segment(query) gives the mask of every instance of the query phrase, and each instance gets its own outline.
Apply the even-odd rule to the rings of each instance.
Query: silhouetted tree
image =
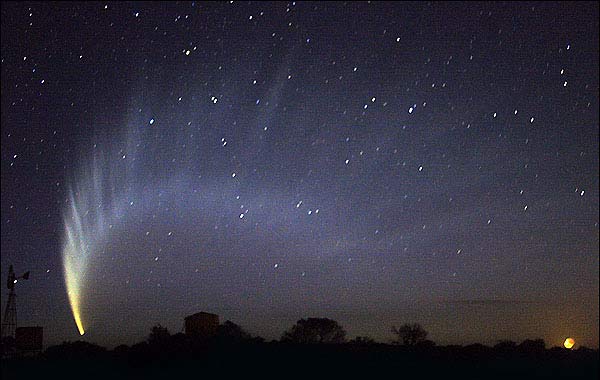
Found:
[[[545,341],[542,339],[538,339],[530,340],[532,339],[529,339],[525,340],[520,344],[517,347],[519,351],[527,353],[539,353],[544,351],[546,347]]]
[[[163,343],[168,340],[171,335],[167,328],[162,326],[158,324],[153,327],[152,326],[151,332],[148,337],[148,343],[152,344],[156,344]]]
[[[48,347],[44,353],[45,357],[49,359],[97,359],[103,356],[107,352],[105,348],[85,341],[77,341],[73,342],[64,342],[59,345]]]
[[[228,320],[219,326],[217,332],[217,337],[222,340],[225,340],[231,342],[238,342],[251,339],[251,335],[247,332],[240,326]]]
[[[402,344],[408,346],[414,346],[420,343],[425,341],[428,334],[428,332],[421,327],[421,325],[416,323],[412,324],[406,324],[402,325],[399,329],[393,326],[392,331],[396,336],[397,334],[397,339],[392,343],[397,344]]]
[[[345,338],[346,332],[336,321],[325,318],[309,318],[298,320],[296,324],[282,335],[281,341],[285,342],[302,343],[341,343],[345,342]]]
[[[434,341],[426,339],[422,340],[423,341],[418,342],[416,346],[423,349],[430,349],[436,346],[436,344]]]
[[[514,352],[517,346],[516,342],[508,340],[502,340],[504,341],[499,341],[493,348],[497,351],[503,353],[505,353]]]
[[[129,354],[130,350],[130,347],[124,344],[123,344],[116,346],[113,350],[113,355],[116,357],[121,358],[125,357]]]
[[[480,358],[489,357],[490,353],[492,352],[492,348],[488,346],[478,343],[474,343],[464,346],[462,349],[462,353],[467,355],[471,360],[477,360]]]
[[[376,343],[375,340],[367,336],[359,336],[349,341],[350,344],[363,345],[371,345]]]

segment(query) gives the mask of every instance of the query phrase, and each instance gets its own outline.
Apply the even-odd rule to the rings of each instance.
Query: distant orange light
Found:
[[[575,345],[575,340],[572,338],[567,338],[563,343],[565,348],[570,349]]]

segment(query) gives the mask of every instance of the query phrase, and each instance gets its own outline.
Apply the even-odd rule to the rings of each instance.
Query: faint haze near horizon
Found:
[[[214,312],[268,339],[276,339],[300,317],[333,317],[352,335],[368,335],[382,342],[391,339],[391,325],[420,322],[438,344],[494,343],[499,339],[544,338],[549,346],[559,346],[568,335],[584,346],[598,347],[599,297],[599,3],[292,2],[12,3],[2,4],[1,95],[1,284],[5,284],[9,264],[19,273],[31,271],[30,279],[17,284],[18,324],[44,326],[47,343],[80,339],[66,292],[74,288],[86,332],[84,338],[107,346],[142,341],[157,322],[178,333],[186,316],[199,311]]]

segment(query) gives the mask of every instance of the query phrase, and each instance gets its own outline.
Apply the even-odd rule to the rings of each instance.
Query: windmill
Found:
[[[20,279],[28,280],[30,271],[25,272],[22,276],[16,277],[12,266],[10,264],[7,282],[7,286],[9,290],[8,299],[5,310],[4,317],[1,327],[1,336],[2,340],[8,337],[14,339],[17,325],[15,286]]]

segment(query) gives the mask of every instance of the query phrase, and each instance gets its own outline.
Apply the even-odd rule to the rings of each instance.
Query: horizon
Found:
[[[336,319],[351,336],[368,336],[383,342],[396,324],[419,322],[438,344],[462,344],[542,338],[551,347],[572,336],[578,344],[598,349],[600,240],[599,4],[584,2],[532,3],[360,2],[170,2],[2,2],[1,18],[1,284],[6,284],[10,264],[17,277],[28,271],[31,275],[15,284],[18,326],[43,326],[46,343],[90,338],[103,345],[142,339],[157,322],[177,333],[186,315],[210,310],[263,338],[276,339],[298,319],[313,316]],[[7,288],[1,289],[4,312]]]
[[[414,310],[408,319],[375,316],[371,313],[363,312],[361,317],[356,317],[362,313],[343,311],[333,311],[326,313],[314,311],[305,315],[292,313],[281,313],[272,317],[271,321],[275,321],[279,332],[275,329],[266,329],[256,320],[249,323],[240,310],[224,309],[218,313],[214,310],[197,310],[219,314],[220,324],[228,320],[241,326],[253,336],[263,337],[267,341],[278,341],[282,333],[302,318],[313,317],[322,317],[334,319],[340,323],[346,330],[348,339],[359,337],[371,337],[378,343],[390,344],[394,337],[391,331],[392,326],[398,326],[404,323],[415,322],[420,323],[429,333],[428,338],[432,340],[439,346],[456,345],[465,346],[471,344],[482,344],[491,347],[501,341],[512,341],[519,343],[528,339],[542,339],[546,342],[547,348],[556,347],[561,347],[565,339],[569,337],[576,338],[576,348],[584,346],[593,349],[598,349],[597,336],[587,337],[576,334],[568,334],[565,330],[556,329],[548,334],[543,327],[538,328],[537,333],[524,333],[521,337],[517,331],[522,331],[527,328],[528,324],[535,323],[533,318],[519,321],[519,317],[512,313],[501,313],[505,316],[510,315],[517,318],[503,326],[500,326],[486,338],[477,337],[477,332],[486,324],[486,318],[479,318],[478,325],[470,326],[468,322],[464,321],[460,324],[461,328],[470,328],[462,331],[462,335],[458,330],[453,338],[435,339],[448,328],[438,325],[425,324],[422,320],[428,320],[431,324],[431,316],[427,317],[433,311],[449,310],[452,304],[465,302],[448,302],[445,307],[440,305],[426,307],[413,303]],[[135,333],[125,337],[109,337],[102,327],[88,330],[85,335],[80,336],[74,331],[67,340],[55,336],[52,342],[45,342],[46,347],[68,341],[88,341],[111,349],[122,344],[131,345],[145,340],[152,326],[159,324],[168,329],[171,334],[183,332],[183,323],[184,315],[179,321],[174,318],[166,318],[162,321],[158,320],[150,326],[136,326]],[[353,322],[350,326],[359,326],[349,330],[345,328],[344,322]],[[537,306],[548,305],[540,301]],[[427,310],[427,313],[419,313],[418,310]],[[413,318],[423,316],[421,321]],[[515,330],[516,321],[521,322]],[[457,325],[447,326],[456,329]],[[500,300],[493,300],[494,304]]]

